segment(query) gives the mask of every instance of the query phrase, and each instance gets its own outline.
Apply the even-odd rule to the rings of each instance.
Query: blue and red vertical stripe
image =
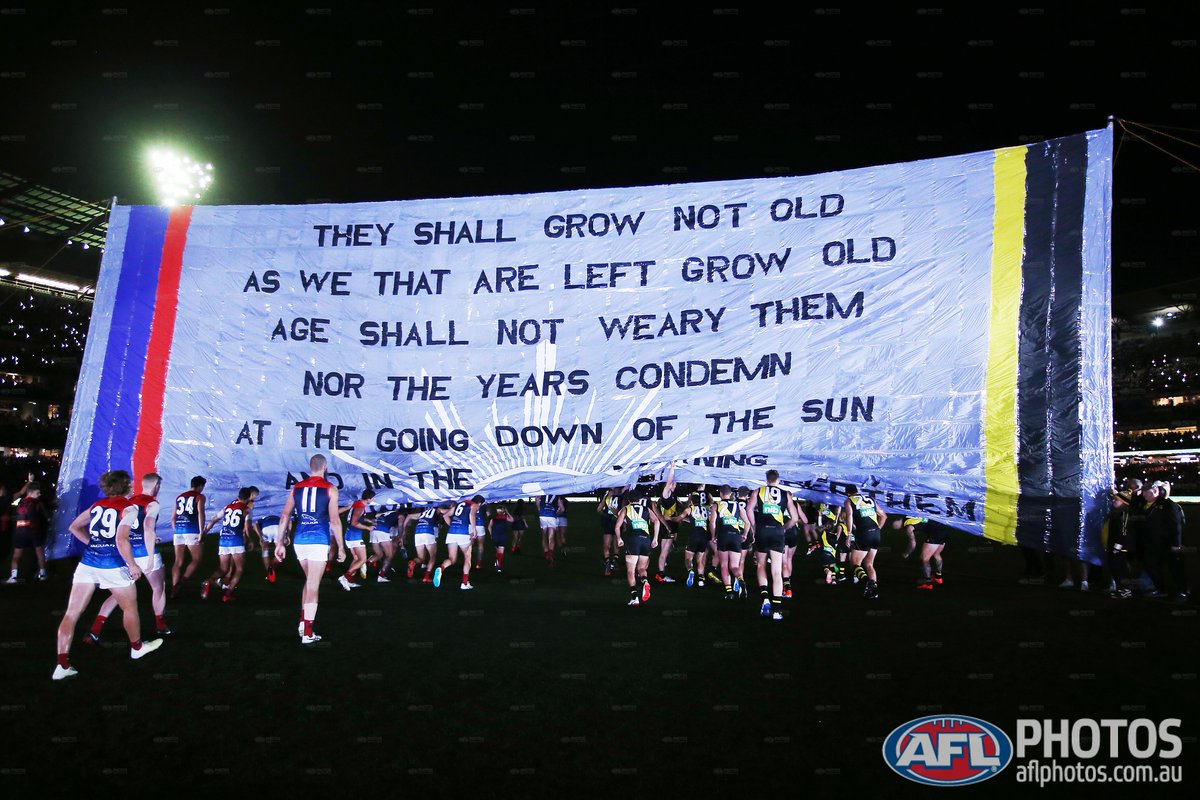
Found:
[[[192,212],[191,205],[168,210],[160,207],[140,206],[131,208],[105,352],[90,441],[87,451],[84,488],[79,498],[77,513],[100,497],[95,481],[101,473],[114,469],[128,469],[136,479],[155,469],[162,437],[162,419],[167,371],[175,328],[183,253]]]

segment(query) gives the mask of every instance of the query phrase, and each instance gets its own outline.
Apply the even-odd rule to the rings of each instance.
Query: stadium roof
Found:
[[[0,219],[4,220],[6,226],[27,226],[31,231],[102,248],[107,230],[108,202],[88,201],[30,181],[9,173],[0,171]]]

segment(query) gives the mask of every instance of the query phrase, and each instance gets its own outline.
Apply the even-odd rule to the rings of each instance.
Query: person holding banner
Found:
[[[470,590],[474,588],[470,581],[472,549],[471,534],[475,527],[478,509],[484,501],[483,495],[477,495],[468,500],[463,500],[456,504],[450,514],[446,542],[449,555],[433,573],[433,586],[439,589],[444,570],[458,562],[458,555],[461,550],[463,562],[460,590]]]
[[[753,511],[758,582],[761,597],[760,616],[778,621],[783,619],[781,608],[783,592],[783,563],[786,547],[784,529],[790,518],[794,520],[797,516],[791,494],[779,486],[779,473],[773,469],[766,472],[767,485],[759,489],[753,499]],[[770,568],[770,583],[767,575],[768,561]]]
[[[200,532],[205,526],[205,498],[203,491],[207,480],[202,476],[196,476],[191,479],[190,490],[178,495],[173,506],[171,522],[173,531],[174,557],[172,569],[172,598],[178,596],[187,580],[191,578],[198,566],[202,551],[200,540]],[[190,555],[190,562],[184,570],[184,555]]]
[[[328,460],[321,453],[311,457],[309,464],[310,477],[295,484],[288,495],[281,513],[281,528],[275,551],[276,560],[282,562],[286,555],[286,548],[290,542],[305,575],[305,582],[302,592],[302,609],[299,631],[302,645],[314,644],[322,639],[312,629],[318,606],[319,586],[329,554],[331,540],[335,547],[337,562],[344,562],[343,535],[337,502],[338,488],[324,478]],[[293,535],[292,514],[298,512]]]
[[[877,577],[874,565],[874,560],[880,543],[881,531],[886,521],[886,515],[883,510],[876,507],[872,498],[859,493],[858,488],[852,485],[848,489],[848,496],[843,506],[843,517],[851,543],[850,559],[854,569],[854,583],[864,582],[863,596],[868,599],[878,599]]]
[[[627,605],[636,606],[649,601],[651,592],[647,572],[650,552],[658,545],[658,525],[661,521],[645,488],[635,487],[625,495],[625,503],[619,511],[615,522],[618,547],[625,547],[625,557],[630,595]],[[622,536],[622,525],[628,521],[630,529],[627,545]],[[651,523],[655,523],[653,535],[651,531]]]
[[[680,523],[688,518],[688,507],[689,501],[686,495],[682,497],[677,496],[676,491],[677,486],[674,480],[674,464],[672,464],[661,492],[661,499],[657,500],[659,515],[663,521],[664,532],[660,534],[660,550],[654,580],[660,583],[672,583],[676,580],[666,574],[667,564]]]
[[[100,475],[99,484],[106,497],[95,502],[70,523],[69,529],[72,535],[86,546],[80,562],[75,571],[68,603],[57,632],[57,664],[51,678],[56,681],[74,677],[79,672],[70,665],[69,653],[78,619],[97,588],[110,590],[123,612],[123,623],[131,646],[130,657],[138,660],[161,646],[162,638],[146,641],[141,640],[135,581],[143,574],[131,551],[129,519],[124,513],[131,502],[126,496],[131,487],[131,477],[125,470],[113,470]]]
[[[141,479],[141,493],[130,498],[122,517],[122,522],[128,525],[130,543],[133,555],[152,592],[152,604],[157,632],[160,636],[172,634],[173,630],[165,622],[165,606],[166,602],[165,579],[162,558],[155,550],[157,542],[156,523],[160,508],[157,497],[161,484],[161,477],[156,473],[148,473]],[[98,644],[106,620],[118,606],[117,598],[111,594],[103,603],[84,640],[87,644]]]
[[[566,513],[565,499],[559,495],[539,495],[537,500],[544,559],[548,566],[553,567],[557,538],[557,531],[560,519],[565,521]]]

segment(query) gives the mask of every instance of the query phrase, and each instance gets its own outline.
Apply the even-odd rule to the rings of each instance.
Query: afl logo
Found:
[[[883,759],[895,772],[913,781],[927,785],[958,786],[981,782],[995,776],[1009,764],[1013,756],[1012,741],[999,727],[980,719],[954,715],[924,717],[902,725],[890,733],[883,745]]]

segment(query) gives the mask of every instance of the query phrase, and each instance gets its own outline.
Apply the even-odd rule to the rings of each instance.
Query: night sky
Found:
[[[0,7],[0,169],[92,201],[117,196],[122,203],[153,203],[141,156],[154,143],[173,143],[216,166],[216,182],[205,203],[265,204],[448,197],[806,174],[1009,146],[1105,126],[1109,114],[1200,142],[1197,30],[1178,19],[1178,4],[1097,3],[1080,15],[1049,5],[900,6],[884,15],[852,5],[809,6],[697,4],[680,13],[658,3],[460,4],[438,3],[321,4],[313,3],[106,4],[70,15],[47,4]],[[1196,255],[1195,171],[1140,141],[1119,135],[1114,202],[1114,284],[1116,294],[1194,276]],[[99,254],[65,251],[50,259],[61,243],[20,236],[9,225],[0,230],[0,260],[20,260],[81,277],[95,276]],[[1198,147],[1135,129],[1192,163],[1200,163]]]

